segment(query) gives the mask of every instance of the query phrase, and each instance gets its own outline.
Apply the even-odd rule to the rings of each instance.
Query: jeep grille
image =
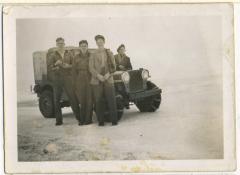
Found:
[[[144,89],[143,79],[142,78],[141,71],[137,70],[135,71],[129,71],[130,78],[129,85],[129,91],[131,92],[136,91],[140,91]]]

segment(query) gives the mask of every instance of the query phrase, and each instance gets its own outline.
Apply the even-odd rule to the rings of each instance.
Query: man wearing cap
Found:
[[[119,53],[114,56],[115,57],[116,67],[117,70],[120,71],[132,70],[132,66],[130,60],[130,58],[125,54],[126,50],[125,51],[125,46],[126,45],[122,44],[118,47],[117,52]]]
[[[56,39],[56,41],[57,49],[51,53],[50,52],[47,62],[48,67],[47,65],[48,72],[52,75],[52,79],[54,86],[53,85],[54,89],[53,88],[54,94],[54,113],[56,117],[56,125],[62,125],[63,123],[62,118],[62,114],[60,101],[63,90],[63,88],[67,95],[70,102],[71,107],[74,113],[77,120],[79,120],[80,113],[79,106],[78,102],[73,89],[72,75],[72,71],[71,69],[72,67],[73,57],[70,51],[65,50],[64,45],[65,47],[64,39],[60,37]]]
[[[115,62],[113,54],[109,49],[104,48],[105,40],[105,38],[101,35],[97,35],[96,37],[95,35],[95,40],[98,47],[98,48],[91,56],[89,62],[89,69],[92,75],[91,82],[93,88],[93,92],[95,101],[96,111],[97,119],[98,117],[99,126],[104,126],[104,112],[105,110],[103,100],[106,99],[110,115],[112,121],[112,125],[117,125],[118,120],[117,117],[117,110],[114,85],[113,74],[116,70]]]
[[[84,125],[91,124],[92,122],[92,112],[93,108],[92,95],[92,89],[90,84],[91,76],[90,72],[89,71],[89,60],[90,54],[88,50],[88,42],[85,40],[81,40],[79,43],[80,50],[79,54],[78,54],[74,57],[72,70],[73,72],[73,77],[75,93],[76,93],[78,100],[81,106],[80,111],[80,116],[79,125]]]

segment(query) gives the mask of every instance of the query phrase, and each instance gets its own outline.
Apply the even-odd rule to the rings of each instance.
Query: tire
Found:
[[[117,111],[118,121],[121,119],[124,111],[124,104],[123,97],[120,95],[116,95]],[[105,105],[105,112],[104,114],[105,122],[111,122],[111,118],[110,117],[108,108],[106,102]]]
[[[53,92],[49,90],[44,90],[41,94],[39,100],[39,107],[40,111],[45,118],[55,118],[54,113],[54,105],[53,96]]]
[[[141,113],[142,112],[154,112],[160,107],[161,101],[161,93],[160,93],[158,94],[157,94],[153,96],[147,97],[141,100],[136,102],[135,104]],[[152,90],[150,89],[158,88],[155,84],[149,81],[147,83],[147,90]]]

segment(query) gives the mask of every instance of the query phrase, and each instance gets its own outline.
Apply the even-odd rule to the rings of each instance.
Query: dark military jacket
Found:
[[[79,76],[83,76],[83,78],[88,78],[90,77],[89,66],[89,61],[90,53],[88,52],[84,55],[80,52],[79,54],[75,55],[74,60],[73,58],[72,70],[72,74],[75,81],[76,79],[76,77]],[[88,77],[85,77],[86,76]]]
[[[69,68],[64,68],[60,65],[61,66],[56,66],[55,64],[58,60],[62,60],[63,63],[66,63],[72,66],[73,60],[73,56],[71,52],[67,50],[65,50],[63,58],[62,58],[61,54],[57,51],[54,51],[50,53],[48,53],[47,58],[47,68],[48,74],[52,80],[52,78],[61,78],[61,76],[71,76],[72,74],[71,67]]]
[[[127,56],[126,55],[122,56],[119,54],[117,54],[113,57],[115,57],[116,67],[117,71],[121,71],[132,70],[132,66],[130,60],[131,59]],[[120,68],[120,65],[124,66],[124,68]]]

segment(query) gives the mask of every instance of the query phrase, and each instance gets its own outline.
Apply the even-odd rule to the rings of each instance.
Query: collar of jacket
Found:
[[[81,49],[79,53],[80,57],[89,57],[90,55],[89,51],[87,50],[86,54],[84,56],[83,53],[81,51]]]
[[[56,49],[55,54],[57,54],[62,57],[58,50],[57,51]],[[65,55],[65,53],[68,53],[68,50],[64,50],[64,54],[62,55]]]
[[[129,57],[125,54],[121,55],[119,52],[117,55],[119,58],[124,58]]]

